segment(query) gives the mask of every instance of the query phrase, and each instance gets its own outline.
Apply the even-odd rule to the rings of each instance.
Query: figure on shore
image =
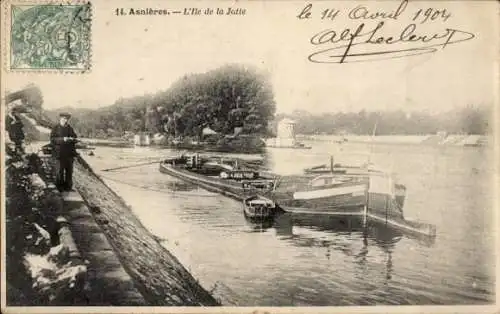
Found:
[[[18,154],[24,154],[24,150],[23,143],[25,136],[23,128],[23,124],[20,118],[19,114],[19,110],[17,107],[13,107],[8,113],[6,117],[6,128],[9,135],[10,140],[15,144],[15,152]]]
[[[61,113],[59,123],[52,130],[50,136],[50,141],[53,147],[53,151],[52,151],[55,169],[56,179],[56,186],[60,192],[67,191],[72,191],[73,158],[77,155],[75,145],[77,141],[77,136],[74,130],[69,124],[69,120],[71,116],[69,113]]]

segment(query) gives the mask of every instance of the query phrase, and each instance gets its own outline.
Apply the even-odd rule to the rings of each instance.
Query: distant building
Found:
[[[296,133],[295,128],[296,122],[288,118],[285,118],[278,122],[277,129],[277,138],[268,139],[266,142],[267,146],[274,147],[293,147],[297,146],[296,137]]]
[[[278,123],[277,132],[276,145],[279,146],[293,146],[296,144],[295,141],[296,134],[295,131],[296,122],[290,119],[286,118],[284,118]]]
[[[134,135],[134,145],[139,146],[149,146],[151,143],[151,138],[149,134],[140,133]]]
[[[280,138],[287,138],[287,139],[291,138],[295,139],[295,128],[296,122],[290,119],[286,118],[284,118],[278,123],[277,132],[277,137]]]
[[[210,128],[211,127],[204,127],[202,131],[202,135],[206,136],[207,135],[217,135],[218,133]]]
[[[243,127],[235,127],[234,130],[234,134],[232,135],[236,136],[242,133],[243,131]]]
[[[448,135],[446,131],[439,131],[435,134],[441,139],[445,139]]]

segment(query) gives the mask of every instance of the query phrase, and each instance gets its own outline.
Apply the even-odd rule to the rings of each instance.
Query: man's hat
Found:
[[[65,117],[69,119],[70,117],[71,119],[71,114],[66,112],[63,112],[58,115],[61,117]]]

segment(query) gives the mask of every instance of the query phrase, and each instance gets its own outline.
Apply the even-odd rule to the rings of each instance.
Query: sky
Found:
[[[366,30],[373,29],[380,20],[349,20],[346,15],[358,5],[365,5],[370,12],[391,12],[398,8],[400,1],[367,2],[313,1],[310,19],[297,19],[298,15],[309,2],[295,1],[246,2],[242,1],[205,1],[201,2],[175,1],[129,1],[93,1],[92,32],[92,68],[89,73],[79,74],[45,73],[4,73],[3,90],[17,90],[30,83],[38,84],[44,96],[44,108],[51,109],[66,107],[96,108],[112,104],[119,97],[132,97],[165,89],[185,74],[205,72],[228,63],[241,63],[254,66],[268,73],[273,87],[278,112],[291,112],[295,110],[306,110],[313,113],[368,110],[393,110],[441,112],[471,104],[493,105],[498,82],[495,76],[498,65],[498,7],[494,1],[410,1],[397,20],[386,19],[383,34],[397,36],[409,24],[416,11],[432,7],[452,14],[446,21],[438,19],[417,25],[417,33],[426,34],[443,33],[446,28],[460,29],[474,34],[476,38],[440,49],[435,53],[403,58],[359,63],[328,64],[310,62],[307,56],[320,49],[310,43],[311,36],[325,29],[332,29],[340,33],[346,28],[355,29],[361,23],[366,23]],[[239,16],[118,16],[114,14],[116,8],[134,8],[183,9],[184,7],[211,8],[246,8],[246,15]],[[320,13],[326,9],[341,10],[334,20],[320,20]]]

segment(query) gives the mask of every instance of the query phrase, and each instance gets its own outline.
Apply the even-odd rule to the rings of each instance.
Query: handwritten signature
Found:
[[[381,20],[374,29],[366,31],[367,26],[363,23],[358,25],[355,30],[347,28],[340,32],[330,29],[326,29],[314,35],[310,41],[312,45],[324,48],[311,54],[308,58],[311,62],[318,63],[340,63],[365,62],[378,60],[399,58],[419,55],[437,52],[439,48],[443,49],[448,46],[473,39],[476,35],[466,31],[450,28],[446,28],[441,33],[425,34],[417,34],[417,24],[409,24],[396,36],[387,36],[381,35],[385,22]]]

